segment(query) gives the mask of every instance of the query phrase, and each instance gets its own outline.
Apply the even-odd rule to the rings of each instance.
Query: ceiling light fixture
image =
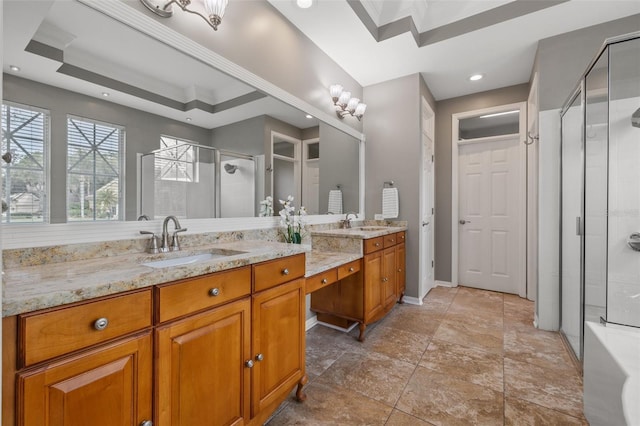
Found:
[[[311,119],[314,117],[310,114],[306,114],[305,116],[307,119]]]
[[[336,109],[337,116],[342,119],[347,115],[355,116],[360,121],[366,111],[366,104],[360,102],[360,99],[351,97],[351,93],[344,90],[342,86],[338,84],[333,84],[329,89],[332,100]]]
[[[481,74],[475,74],[469,77],[470,82],[471,81],[476,81],[481,80],[484,76]]]
[[[478,118],[488,118],[500,116],[505,115],[513,114],[515,113],[519,113],[519,110],[513,110],[511,111],[501,112],[484,115],[483,115]]]
[[[312,6],[313,4],[313,0],[296,0],[296,3],[299,8],[306,9]]]
[[[193,121],[192,120],[192,118],[190,117],[186,117],[186,121],[189,122]]]
[[[20,67],[14,65],[10,65],[9,68],[11,71],[15,72],[19,72],[21,70]]]
[[[109,93],[107,92],[102,92],[102,96],[105,97],[109,97]]]
[[[173,10],[172,6],[174,3],[184,11],[199,16],[204,20],[216,31],[221,22],[228,4],[228,0],[196,0],[195,2],[204,4],[204,14],[195,10],[189,9],[192,0],[172,0],[168,1],[146,0],[139,0],[151,11],[161,17],[167,18],[173,16]]]

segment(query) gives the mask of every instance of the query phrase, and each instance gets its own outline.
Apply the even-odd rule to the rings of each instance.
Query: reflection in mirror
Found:
[[[519,109],[501,112],[466,118],[459,120],[459,140],[466,140],[504,135],[519,134]]]
[[[54,0],[47,2],[7,2],[4,7],[3,56],[3,114],[9,105],[17,105],[27,111],[41,111],[41,142],[30,144],[24,157],[46,160],[29,162],[27,174],[35,176],[29,182],[18,178],[17,168],[2,167],[6,183],[2,197],[7,204],[13,202],[21,210],[12,215],[2,215],[5,221],[18,222],[22,210],[24,221],[59,223],[80,220],[135,220],[140,216],[161,217],[170,212],[182,217],[241,217],[259,214],[259,202],[274,191],[273,175],[268,169],[285,170],[271,157],[281,155],[272,151],[271,133],[275,132],[300,141],[297,170],[289,171],[290,181],[278,178],[284,192],[297,196],[297,206],[306,196],[316,212],[326,214],[328,192],[337,182],[328,183],[332,168],[338,164],[354,172],[356,191],[344,192],[345,209],[358,211],[358,186],[359,141],[315,119],[305,118],[306,114],[247,85],[164,43],[143,34],[77,1]],[[87,141],[82,152],[70,152],[69,124],[71,118],[122,129],[121,161],[102,161],[99,140]],[[169,172],[149,154],[180,155],[162,141],[171,139],[199,146],[191,176],[195,180],[188,185],[187,170]],[[105,176],[88,176],[86,164],[81,160],[82,170],[68,170],[70,156],[81,157],[88,153],[104,163]],[[18,145],[21,136],[15,133],[2,147],[19,157],[25,152]],[[317,179],[317,195],[303,194],[306,179]],[[311,140],[317,142],[314,154],[303,162],[304,143]],[[190,208],[186,197],[202,196],[198,208]],[[347,144],[350,157],[345,159],[345,148],[340,144]],[[83,176],[83,185],[78,182],[74,172]],[[252,186],[254,192],[241,190],[237,188]],[[149,170],[141,169],[145,161]],[[11,126],[6,119],[2,126]]]

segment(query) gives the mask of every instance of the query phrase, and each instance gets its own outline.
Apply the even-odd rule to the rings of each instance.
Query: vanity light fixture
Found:
[[[473,74],[475,75],[471,75],[469,78],[470,81],[476,81],[480,80],[485,76],[482,74]]]
[[[139,0],[151,11],[161,17],[167,18],[173,16],[173,10],[172,6],[174,3],[184,11],[199,16],[204,20],[216,31],[221,22],[228,4],[228,0],[194,0],[194,3],[203,3],[205,14],[189,8],[192,2],[191,0]]]
[[[352,98],[350,92],[344,90],[342,86],[338,84],[330,85],[330,95],[336,109],[337,116],[341,119],[348,115],[354,116],[360,121],[366,111],[366,104],[362,103],[359,98]]]

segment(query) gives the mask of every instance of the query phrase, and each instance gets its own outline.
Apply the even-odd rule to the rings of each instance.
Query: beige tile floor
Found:
[[[423,306],[397,305],[387,317],[368,328],[365,343],[356,341],[357,329],[348,335],[319,325],[307,332],[307,373],[310,379],[306,391],[308,398],[304,403],[296,403],[291,396],[269,421],[268,426],[293,425],[466,425],[587,425],[582,413],[582,381],[557,333],[541,331],[532,327],[533,303],[516,296],[461,287],[455,288],[436,287],[428,295]]]

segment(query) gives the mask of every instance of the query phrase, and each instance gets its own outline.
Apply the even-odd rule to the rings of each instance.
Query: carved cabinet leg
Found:
[[[366,328],[366,324],[363,323],[359,323],[359,329],[360,333],[359,334],[358,341],[363,342],[364,342],[364,335]]]
[[[308,383],[308,376],[305,374],[299,381],[297,386],[296,395],[296,400],[299,402],[304,402],[307,398],[307,394],[303,391],[303,387]]]
[[[404,303],[403,299],[405,294],[404,291],[403,291],[400,296],[399,300],[398,301],[399,304],[403,304]]]

